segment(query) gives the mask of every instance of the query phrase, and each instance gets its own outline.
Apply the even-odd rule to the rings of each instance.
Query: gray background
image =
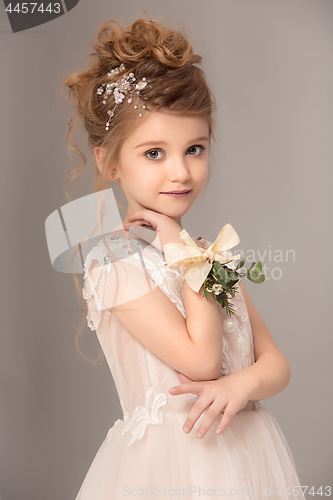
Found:
[[[240,248],[244,251],[266,252],[267,281],[259,286],[247,282],[248,293],[292,367],[292,380],[285,391],[263,403],[273,412],[286,436],[294,456],[301,484],[315,487],[332,485],[332,312],[332,195],[332,90],[333,4],[331,0],[160,0],[94,1],[83,0],[69,13],[45,25],[12,35],[2,2],[0,6],[1,80],[1,197],[1,320],[0,378],[1,474],[0,493],[2,500],[74,500],[89,467],[108,430],[122,414],[112,378],[107,368],[87,363],[76,351],[74,341],[76,330],[84,312],[71,276],[54,271],[50,263],[45,238],[44,223],[49,214],[67,202],[62,186],[63,179],[72,166],[67,156],[66,129],[71,109],[59,92],[59,81],[71,71],[82,69],[92,39],[105,18],[118,18],[127,24],[137,17],[140,8],[171,22],[178,21],[185,27],[196,51],[203,55],[203,68],[217,98],[218,113],[212,177],[204,198],[199,199],[183,221],[183,226],[194,235],[204,235],[212,241],[224,223],[231,222],[241,237]],[[80,345],[89,357],[97,356],[100,347],[94,334],[86,327]],[[269,258],[268,250],[294,251],[296,259],[277,263]],[[75,194],[74,199],[90,193],[93,179],[89,176]],[[275,266],[282,270],[282,279],[274,279],[270,273]]]

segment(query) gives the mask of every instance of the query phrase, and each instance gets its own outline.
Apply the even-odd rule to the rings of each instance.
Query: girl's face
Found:
[[[209,130],[207,121],[202,117],[186,115],[178,115],[167,112],[148,112],[134,132],[124,141],[120,154],[118,164],[112,166],[110,172],[114,174],[113,180],[117,180],[128,201],[128,214],[141,209],[146,208],[173,218],[181,225],[180,217],[187,212],[203,188],[208,173],[209,141]],[[187,191],[181,195],[175,192]]]

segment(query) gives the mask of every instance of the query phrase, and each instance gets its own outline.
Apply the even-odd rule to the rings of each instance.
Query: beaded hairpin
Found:
[[[102,96],[103,94],[103,104],[107,104],[107,99],[113,95],[115,103],[114,108],[107,110],[109,118],[106,124],[106,130],[109,130],[110,122],[114,114],[115,109],[118,104],[122,103],[126,95],[130,93],[130,97],[127,100],[128,103],[132,103],[134,94],[136,97],[136,104],[134,105],[134,109],[139,109],[139,117],[143,116],[142,115],[141,109],[146,109],[146,105],[141,105],[140,98],[141,96],[140,91],[148,85],[145,76],[137,84],[134,73],[130,72],[129,75],[125,75],[115,82],[109,83],[105,82],[100,85],[97,90],[97,95]],[[108,72],[107,76],[111,77],[116,75],[125,69],[124,63],[113,69]]]

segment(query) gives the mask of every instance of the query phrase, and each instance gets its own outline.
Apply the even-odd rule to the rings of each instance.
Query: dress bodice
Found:
[[[197,396],[192,394],[184,394],[176,397],[169,395],[169,390],[172,386],[179,385],[178,372],[155,355],[144,346],[127,330],[104,302],[104,296],[112,297],[112,289],[121,286],[114,278],[113,269],[114,263],[120,260],[128,263],[144,272],[150,279],[174,304],[185,318],[186,316],[183,299],[182,278],[179,269],[169,269],[162,252],[152,244],[140,238],[128,239],[124,236],[114,236],[106,235],[107,247],[102,240],[86,255],[84,266],[84,282],[83,295],[88,307],[87,324],[91,330],[96,332],[115,383],[126,423],[123,431],[131,433],[129,445],[142,437],[148,424],[158,424],[163,422],[163,413],[175,411],[188,414]],[[223,336],[223,359],[220,377],[236,372],[253,364],[255,360],[252,330],[244,298],[240,286],[232,303],[236,315],[229,316],[219,304]],[[210,242],[200,237],[193,240],[201,240],[204,248],[208,248]],[[259,402],[248,402],[254,408],[259,406]]]

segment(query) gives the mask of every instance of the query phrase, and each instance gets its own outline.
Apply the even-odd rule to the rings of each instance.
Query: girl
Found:
[[[125,219],[113,232],[103,237],[85,257],[83,298],[87,301],[87,325],[96,332],[114,379],[124,415],[111,427],[92,464],[77,496],[77,500],[117,500],[129,496],[200,498],[207,496],[219,497],[288,498],[292,495],[304,498],[289,447],[273,415],[258,402],[282,391],[289,382],[290,368],[241,284],[233,301],[235,316],[230,317],[214,298],[207,299],[190,288],[177,269],[168,269],[162,248],[169,243],[184,244],[179,235],[183,228],[181,219],[201,192],[208,177],[208,163],[213,124],[214,100],[201,69],[194,64],[201,61],[184,35],[152,20],[139,19],[126,28],[113,20],[104,22],[99,31],[90,65],[86,71],[69,76],[64,83],[70,89],[69,100],[84,123],[96,160],[96,191],[103,191],[115,180],[126,197],[128,206]],[[206,250],[211,243],[202,237],[195,237],[196,244]],[[72,126],[73,116],[69,125],[69,139]]]

